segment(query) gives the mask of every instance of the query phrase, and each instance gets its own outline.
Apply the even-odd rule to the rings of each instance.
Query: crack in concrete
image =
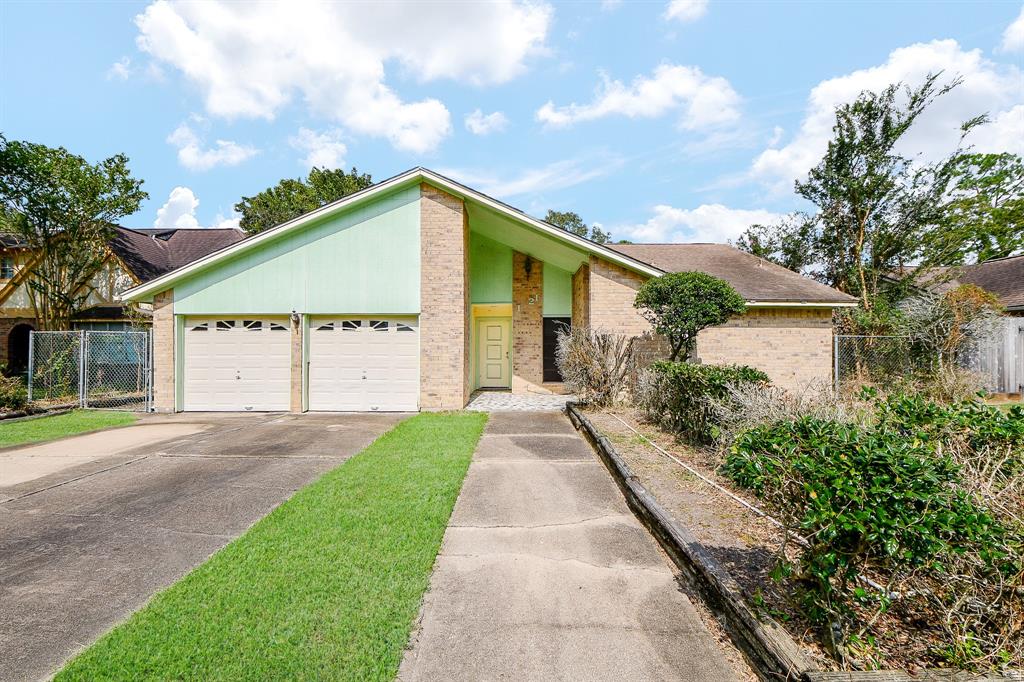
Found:
[[[605,519],[616,519],[621,520],[633,518],[623,514],[603,514],[600,515],[567,522],[540,524],[518,524],[514,525],[508,524],[495,524],[491,525],[481,524],[458,524],[450,523],[448,528],[487,529],[519,529],[523,530],[575,526],[583,525]]]
[[[629,571],[653,573],[673,579],[673,573],[664,565],[641,566],[632,566],[619,563],[615,564],[599,564],[572,557],[557,558],[531,552],[492,552],[483,554],[477,553],[447,553],[442,551],[440,556],[458,558],[478,558],[483,559],[505,557],[528,557],[550,562],[576,564],[604,570],[617,571]]]

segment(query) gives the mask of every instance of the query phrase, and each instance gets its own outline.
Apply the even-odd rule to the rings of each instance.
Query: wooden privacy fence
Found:
[[[968,362],[969,368],[987,376],[991,391],[998,393],[1019,393],[1024,391],[1024,317],[1007,317],[1004,321],[1003,329],[990,344],[974,350]]]

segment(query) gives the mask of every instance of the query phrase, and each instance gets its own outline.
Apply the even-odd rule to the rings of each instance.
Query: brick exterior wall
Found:
[[[637,291],[647,278],[596,256],[591,256],[589,266],[589,312],[590,326],[596,330],[631,336],[640,336],[652,330],[650,325],[632,305]]]
[[[513,263],[512,300],[513,304],[513,366],[512,389],[514,393],[531,392],[549,393],[550,389],[543,387],[543,262],[531,258],[531,270],[528,276],[525,267],[528,256],[518,252],[513,252]]]
[[[586,328],[590,326],[589,312],[590,308],[590,276],[588,264],[582,264],[572,277],[572,296],[571,307],[572,325]]]
[[[753,309],[721,326],[704,330],[698,335],[697,356],[705,364],[736,363],[749,365],[765,371],[775,385],[788,390],[801,391],[808,387],[827,386],[831,380],[833,343],[832,314],[830,309]]]
[[[468,402],[470,387],[469,365],[470,357],[469,237],[468,217],[462,200],[427,184],[422,184],[420,205],[421,233],[420,390],[420,408],[424,410],[461,409]]]
[[[155,412],[175,412],[175,349],[174,345],[175,327],[173,299],[173,290],[168,290],[155,295],[153,303],[153,315],[152,319],[154,372],[153,379],[153,398]]]
[[[0,364],[9,365],[10,357],[9,339],[10,333],[14,327],[20,324],[29,324],[33,330],[37,330],[38,326],[34,318],[24,317],[13,317],[11,318],[0,318]],[[27,355],[25,361],[27,364]]]

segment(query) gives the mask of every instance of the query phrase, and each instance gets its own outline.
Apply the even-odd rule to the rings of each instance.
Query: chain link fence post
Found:
[[[29,353],[27,379],[27,399],[30,404],[33,399],[33,385],[34,351],[35,341],[34,336],[36,332],[34,330],[30,330],[29,335]]]

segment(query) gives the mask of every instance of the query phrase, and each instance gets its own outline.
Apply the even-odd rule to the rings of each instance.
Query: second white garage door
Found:
[[[417,319],[413,317],[320,318],[311,318],[309,352],[309,409],[316,411],[416,411],[418,407],[419,383],[419,340]]]

